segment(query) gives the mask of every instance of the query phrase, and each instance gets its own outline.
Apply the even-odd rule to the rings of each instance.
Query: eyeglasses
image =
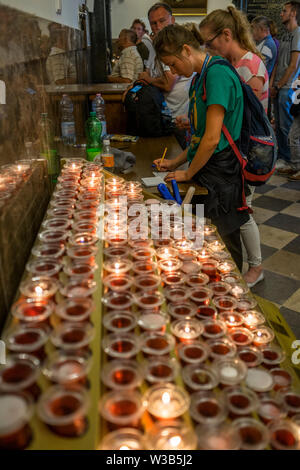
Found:
[[[204,41],[204,45],[206,48],[210,48],[213,42],[218,36],[222,34],[222,31],[219,32],[211,39],[205,42]]]

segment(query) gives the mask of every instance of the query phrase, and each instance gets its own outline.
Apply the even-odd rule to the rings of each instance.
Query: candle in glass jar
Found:
[[[272,329],[264,326],[263,326],[253,330],[253,344],[258,347],[267,345],[268,344],[272,341],[273,341],[275,335]]]
[[[250,329],[254,329],[265,322],[265,319],[263,315],[259,312],[252,310],[244,312],[243,315],[243,322],[246,327]]]
[[[190,341],[199,338],[203,331],[203,326],[201,322],[196,319],[187,319],[185,320],[178,320],[172,323],[171,327],[171,331],[174,336],[180,341],[184,342],[185,341]]]
[[[235,270],[235,263],[229,260],[227,260],[218,264],[218,270],[221,274],[225,274],[230,273]]]
[[[191,428],[178,421],[171,421],[167,423],[157,422],[147,433],[145,437],[146,446],[148,450],[195,450],[197,447],[197,436]]]
[[[150,387],[144,396],[144,401],[150,414],[156,418],[161,419],[172,419],[180,417],[188,410],[190,402],[190,398],[185,390],[172,384],[158,384]]]
[[[209,248],[212,252],[217,252],[221,251],[225,248],[225,244],[219,241],[220,240],[215,240],[214,242],[210,243]]]
[[[181,267],[182,266],[182,262],[179,260],[175,258],[168,258],[170,259],[160,260],[158,263],[159,268],[163,271],[166,272],[178,271]]]

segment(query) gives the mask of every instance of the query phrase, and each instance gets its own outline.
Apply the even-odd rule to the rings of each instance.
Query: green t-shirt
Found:
[[[189,93],[190,101],[189,110],[193,131],[191,142],[187,156],[188,162],[192,161],[202,138],[205,132],[207,107],[211,105],[216,104],[223,106],[225,111],[224,123],[235,141],[240,137],[243,115],[244,104],[243,103],[243,91],[238,79],[231,70],[227,66],[218,64],[212,66],[212,62],[221,57],[214,56],[209,63],[206,78],[206,101],[204,102],[202,98],[203,94],[203,76],[200,81],[196,79],[190,88]],[[222,131],[219,143],[214,153],[219,152],[230,146]]]

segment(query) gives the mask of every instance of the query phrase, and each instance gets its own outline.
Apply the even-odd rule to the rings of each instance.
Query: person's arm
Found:
[[[177,168],[179,166],[187,161],[187,157],[188,149],[187,147],[185,150],[174,159],[170,160],[166,159],[164,159],[162,165],[160,165],[161,159],[157,159],[153,161],[153,162],[160,171],[164,171],[173,170]]]
[[[269,86],[270,84],[270,88],[274,87],[273,86],[274,80],[276,75],[278,64],[276,63],[271,76]]]
[[[291,54],[291,59],[288,67],[285,72],[285,73],[278,83],[277,85],[279,89],[283,87],[296,72],[299,67],[300,61],[300,52],[293,51]]]
[[[113,83],[131,83],[132,81],[131,79],[117,76],[111,75],[107,77],[108,82]]]
[[[162,90],[162,91],[169,92],[172,90],[176,82],[178,77],[177,75],[173,75],[171,72],[167,71],[164,72],[163,76],[155,78],[151,77],[148,71],[144,71],[146,72],[142,72],[139,76],[139,79],[144,80]]]
[[[225,110],[223,106],[215,104],[207,107],[206,122],[206,128],[195,155],[188,169],[184,171],[177,171],[171,172],[166,176],[165,181],[171,181],[173,178],[177,181],[190,181],[196,173],[206,164],[213,154],[219,143],[225,114]]]
[[[254,93],[260,101],[265,81],[263,77],[254,76],[246,83],[250,86]]]

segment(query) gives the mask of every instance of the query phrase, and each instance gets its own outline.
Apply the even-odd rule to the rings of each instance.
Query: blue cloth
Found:
[[[276,62],[277,54],[277,48],[274,40],[271,35],[267,35],[257,46],[258,49],[265,58],[266,60],[265,64],[268,72],[270,78]]]

